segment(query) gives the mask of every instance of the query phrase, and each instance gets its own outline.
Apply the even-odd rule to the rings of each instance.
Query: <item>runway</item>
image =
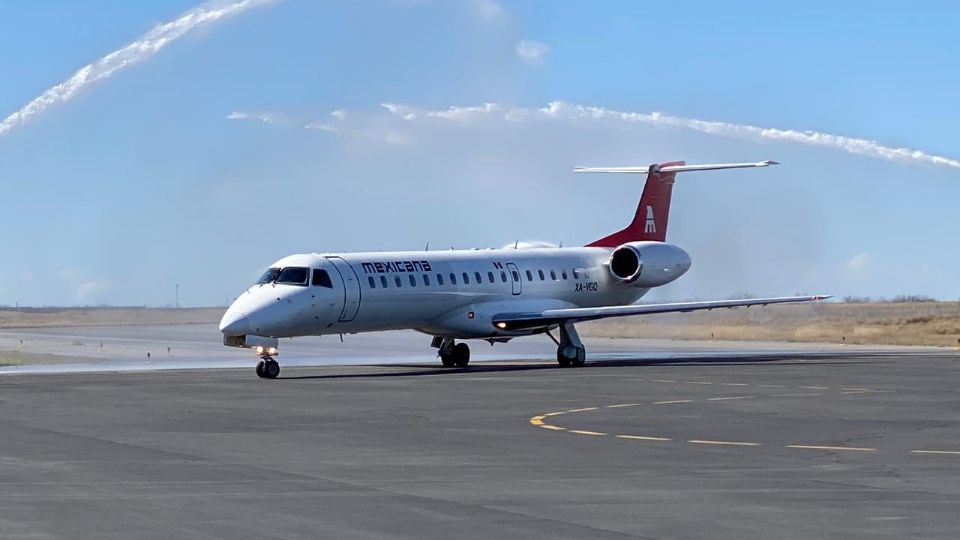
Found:
[[[173,325],[90,326],[14,329],[0,329],[0,351],[21,351],[27,354],[55,355],[63,361],[53,363],[4,366],[0,361],[0,373],[30,373],[222,368],[252,368],[257,360],[251,351],[223,346],[216,324],[181,324]],[[687,359],[698,356],[739,358],[800,353],[809,355],[839,353],[915,353],[943,354],[947,349],[929,347],[845,346],[833,344],[763,342],[683,341],[660,339],[617,339],[588,337],[590,358],[594,360],[647,359]],[[337,335],[280,340],[280,360],[283,366],[305,366],[428,363],[435,359],[436,351],[428,346],[431,337],[412,331],[395,331],[343,336],[343,342]],[[546,336],[536,336],[514,340],[507,344],[493,346],[481,341],[471,342],[471,357],[476,362],[525,360],[553,365],[556,347]]]
[[[953,350],[913,349],[654,342],[635,340],[588,340],[593,363],[582,369],[555,368],[549,343],[520,341],[503,346],[474,345],[479,361],[464,371],[438,368],[420,335],[350,336],[334,360],[342,365],[296,366],[317,360],[317,351],[293,346],[278,380],[259,380],[236,350],[220,348],[210,360],[182,352],[171,359],[174,371],[134,362],[135,357],[95,358],[86,370],[44,374],[23,368],[0,377],[0,538],[718,538],[904,537],[955,538],[960,526],[960,357]],[[32,332],[34,346],[91,347],[86,343],[108,333],[132,350],[155,338],[151,329],[73,330]],[[208,342],[192,329],[181,329],[173,350],[207,351]],[[236,361],[246,369],[179,369]],[[78,335],[86,335],[85,345],[72,345]]]

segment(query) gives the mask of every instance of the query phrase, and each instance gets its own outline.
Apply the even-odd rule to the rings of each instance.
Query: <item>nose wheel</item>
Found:
[[[256,374],[261,378],[270,379],[274,379],[280,374],[280,367],[277,361],[270,357],[266,357],[259,361],[256,367]]]

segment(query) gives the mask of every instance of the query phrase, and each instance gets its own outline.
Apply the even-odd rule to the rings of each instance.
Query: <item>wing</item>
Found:
[[[705,310],[775,304],[818,301],[830,298],[830,296],[800,296],[796,297],[785,297],[722,301],[687,302],[677,303],[617,306],[586,308],[550,309],[539,312],[502,313],[494,316],[493,322],[496,327],[503,330],[516,330],[548,326],[568,322],[577,322],[624,316]]]

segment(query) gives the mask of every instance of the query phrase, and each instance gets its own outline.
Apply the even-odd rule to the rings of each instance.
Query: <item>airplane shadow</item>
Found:
[[[382,364],[355,366],[357,370],[376,369],[389,369],[392,371],[342,373],[307,375],[279,376],[279,380],[341,379],[409,377],[461,374],[484,374],[550,370],[576,371],[607,368],[644,367],[667,365],[681,367],[702,367],[766,364],[781,366],[813,365],[875,364],[903,354],[883,353],[856,354],[842,357],[832,353],[793,353],[787,354],[753,355],[737,357],[727,355],[713,357],[701,355],[681,356],[672,355],[664,358],[626,358],[590,361],[583,368],[565,368],[553,363],[535,363],[528,361],[477,363],[465,368],[447,368],[423,364]]]

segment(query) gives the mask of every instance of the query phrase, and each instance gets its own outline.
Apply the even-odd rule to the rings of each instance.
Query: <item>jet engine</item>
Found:
[[[684,274],[691,266],[690,256],[682,249],[674,245],[657,242],[640,241],[623,244],[614,250],[607,264],[611,276],[618,282],[644,288],[660,286],[675,280]]]

